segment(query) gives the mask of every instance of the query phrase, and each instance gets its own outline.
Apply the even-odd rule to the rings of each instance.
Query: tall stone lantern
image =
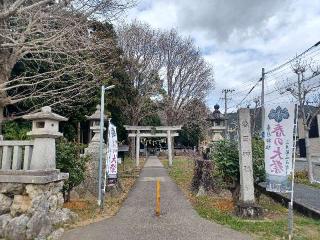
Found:
[[[207,155],[212,149],[215,143],[224,139],[223,134],[224,133],[226,128],[225,125],[225,116],[221,113],[219,109],[220,107],[217,103],[214,107],[214,111],[210,114],[206,120],[208,121],[210,126],[207,130],[207,132],[205,140],[201,142],[200,146],[203,152]]]
[[[55,139],[63,135],[63,134],[59,132],[59,121],[67,121],[67,118],[61,116],[52,112],[51,107],[47,106],[46,107],[42,107],[40,112],[29,114],[22,117],[28,120],[32,120],[32,130],[26,134],[30,136],[34,139],[34,145],[32,157],[30,165],[30,170],[51,170],[56,169],[56,152]]]
[[[207,120],[209,121],[211,126],[209,135],[211,136],[211,142],[215,142],[220,141],[224,139],[223,134],[224,133],[226,128],[225,123],[225,116],[221,113],[219,109],[220,107],[217,103],[214,107],[214,110]]]
[[[87,163],[85,180],[74,190],[83,197],[89,199],[97,198],[98,194],[99,194],[98,189],[98,185],[99,177],[98,179],[99,159],[99,152],[100,130],[100,109],[101,111],[100,105],[96,105],[96,110],[93,114],[86,117],[90,122],[90,130],[92,130],[94,134],[88,146],[84,151],[84,155],[90,157]],[[103,157],[102,172],[105,173],[106,169],[106,148],[107,150],[106,144],[103,144]],[[107,120],[107,116],[104,116],[104,120]],[[106,176],[103,174],[103,178]]]
[[[87,117],[90,123],[90,130],[93,131],[94,135],[93,136],[91,140],[91,135],[90,133],[89,140],[91,142],[98,142],[99,144],[100,136],[100,113],[101,109],[100,105],[97,105],[96,108],[96,110],[92,115],[88,116]],[[104,119],[105,121],[108,119],[106,115],[104,115]],[[105,127],[104,130],[106,129]]]

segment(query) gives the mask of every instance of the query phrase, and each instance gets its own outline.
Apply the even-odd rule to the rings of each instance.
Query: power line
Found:
[[[257,81],[251,81],[256,83],[249,88],[245,87],[246,89],[240,91],[236,91],[234,94],[230,94],[230,96],[235,96],[239,97],[244,95],[241,93],[247,92],[245,95],[238,104],[236,104],[232,107],[238,108],[248,97],[258,85],[261,81],[262,85],[262,95],[263,95],[261,101],[263,105],[264,100],[263,96],[268,96],[273,94],[273,93],[281,91],[281,89],[285,89],[285,87],[282,87],[271,91],[266,93],[264,93],[264,80],[268,78],[268,84],[272,83],[276,84],[280,81],[284,81],[286,79],[289,85],[288,73],[289,75],[288,69],[293,74],[290,64],[303,56],[307,56],[310,58],[318,56],[320,53],[319,49],[312,51],[313,49],[318,47],[320,45],[320,41],[318,41],[318,42],[306,50],[295,57],[276,67],[268,71],[262,73],[262,77]],[[311,80],[312,79],[320,74],[318,72],[315,76],[314,72],[310,77],[306,78],[305,81]],[[250,82],[249,85],[245,84],[242,86],[250,86]],[[283,96],[279,97],[282,98]],[[278,96],[276,99],[279,98]]]
[[[278,91],[286,89],[288,85],[294,84],[295,80],[291,80],[294,82],[290,82],[288,78],[288,83],[283,87],[273,90],[272,91],[265,94],[266,96]],[[306,82],[311,80],[320,75],[320,72],[315,72],[310,76],[308,77],[303,79],[303,82]]]
[[[240,106],[244,100],[248,97],[251,92],[253,91],[260,81],[260,80],[256,82],[254,86],[253,85],[249,91],[245,96],[240,102],[238,105],[235,106]]]
[[[275,71],[271,73],[269,73],[271,71],[268,71],[268,74],[266,77],[277,78],[279,77],[279,74],[281,76],[286,74],[285,70],[291,69],[290,70],[290,72],[292,72],[292,68],[291,65],[288,64],[288,65],[277,71]],[[309,54],[304,56],[305,57],[307,57],[311,59],[318,56],[320,53],[320,49],[316,49],[312,51]]]
[[[318,41],[318,42],[300,54],[284,63],[266,72],[265,74],[269,74],[276,71],[289,64],[298,59],[302,56],[308,52],[312,49],[320,45],[320,41]]]

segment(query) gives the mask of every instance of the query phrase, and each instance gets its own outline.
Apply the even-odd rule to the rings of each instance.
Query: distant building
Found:
[[[310,127],[309,133],[310,147],[310,155],[313,156],[320,156],[320,114],[318,114],[312,121]],[[305,135],[305,131],[303,126],[303,122],[302,118],[298,118],[298,135],[299,139],[298,143],[299,155],[301,157],[306,157]]]

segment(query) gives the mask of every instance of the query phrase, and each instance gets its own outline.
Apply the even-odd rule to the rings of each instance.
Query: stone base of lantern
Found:
[[[63,181],[62,179],[53,182],[37,184],[31,183],[16,183],[4,182],[0,183],[0,239],[4,238],[9,240],[50,239],[54,236],[61,236],[63,232],[62,224],[74,221],[77,217],[77,214],[71,212],[69,209],[63,208],[63,204],[64,200],[61,192],[63,185]]]
[[[69,174],[60,172],[60,170],[56,169],[52,169],[54,170],[19,170],[15,171],[9,170],[0,170],[0,183],[23,183],[28,184],[26,183],[39,184],[45,184],[47,183],[60,181],[68,179],[68,175]]]
[[[99,178],[98,174],[99,168],[99,142],[92,140],[89,144],[87,148],[85,150],[84,156],[88,156],[89,158],[88,162],[86,164],[86,169],[85,178],[83,182],[73,190],[79,195],[79,198],[86,199],[90,200],[99,198],[98,197],[98,184]],[[106,146],[104,143],[104,149],[102,163],[102,173],[105,173],[106,169],[105,157],[106,155]],[[104,179],[105,174],[102,174],[102,184],[105,180]]]
[[[245,218],[250,218],[254,219],[261,218],[263,215],[263,211],[262,207],[255,203],[251,202],[243,202],[239,201],[236,205],[235,209],[235,213],[238,217]]]

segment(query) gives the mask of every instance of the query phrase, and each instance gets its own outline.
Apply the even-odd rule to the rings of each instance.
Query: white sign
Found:
[[[116,128],[113,124],[109,122],[108,133],[108,143],[107,162],[107,170],[108,178],[116,178],[117,176],[117,168],[118,152],[118,148],[117,135]]]
[[[265,106],[265,122],[264,126],[265,138],[265,164],[267,187],[267,191],[280,192],[286,192],[291,191],[291,185],[288,177],[292,171],[292,158],[293,140],[294,120],[295,116],[294,112],[295,104],[285,104],[287,105]]]

